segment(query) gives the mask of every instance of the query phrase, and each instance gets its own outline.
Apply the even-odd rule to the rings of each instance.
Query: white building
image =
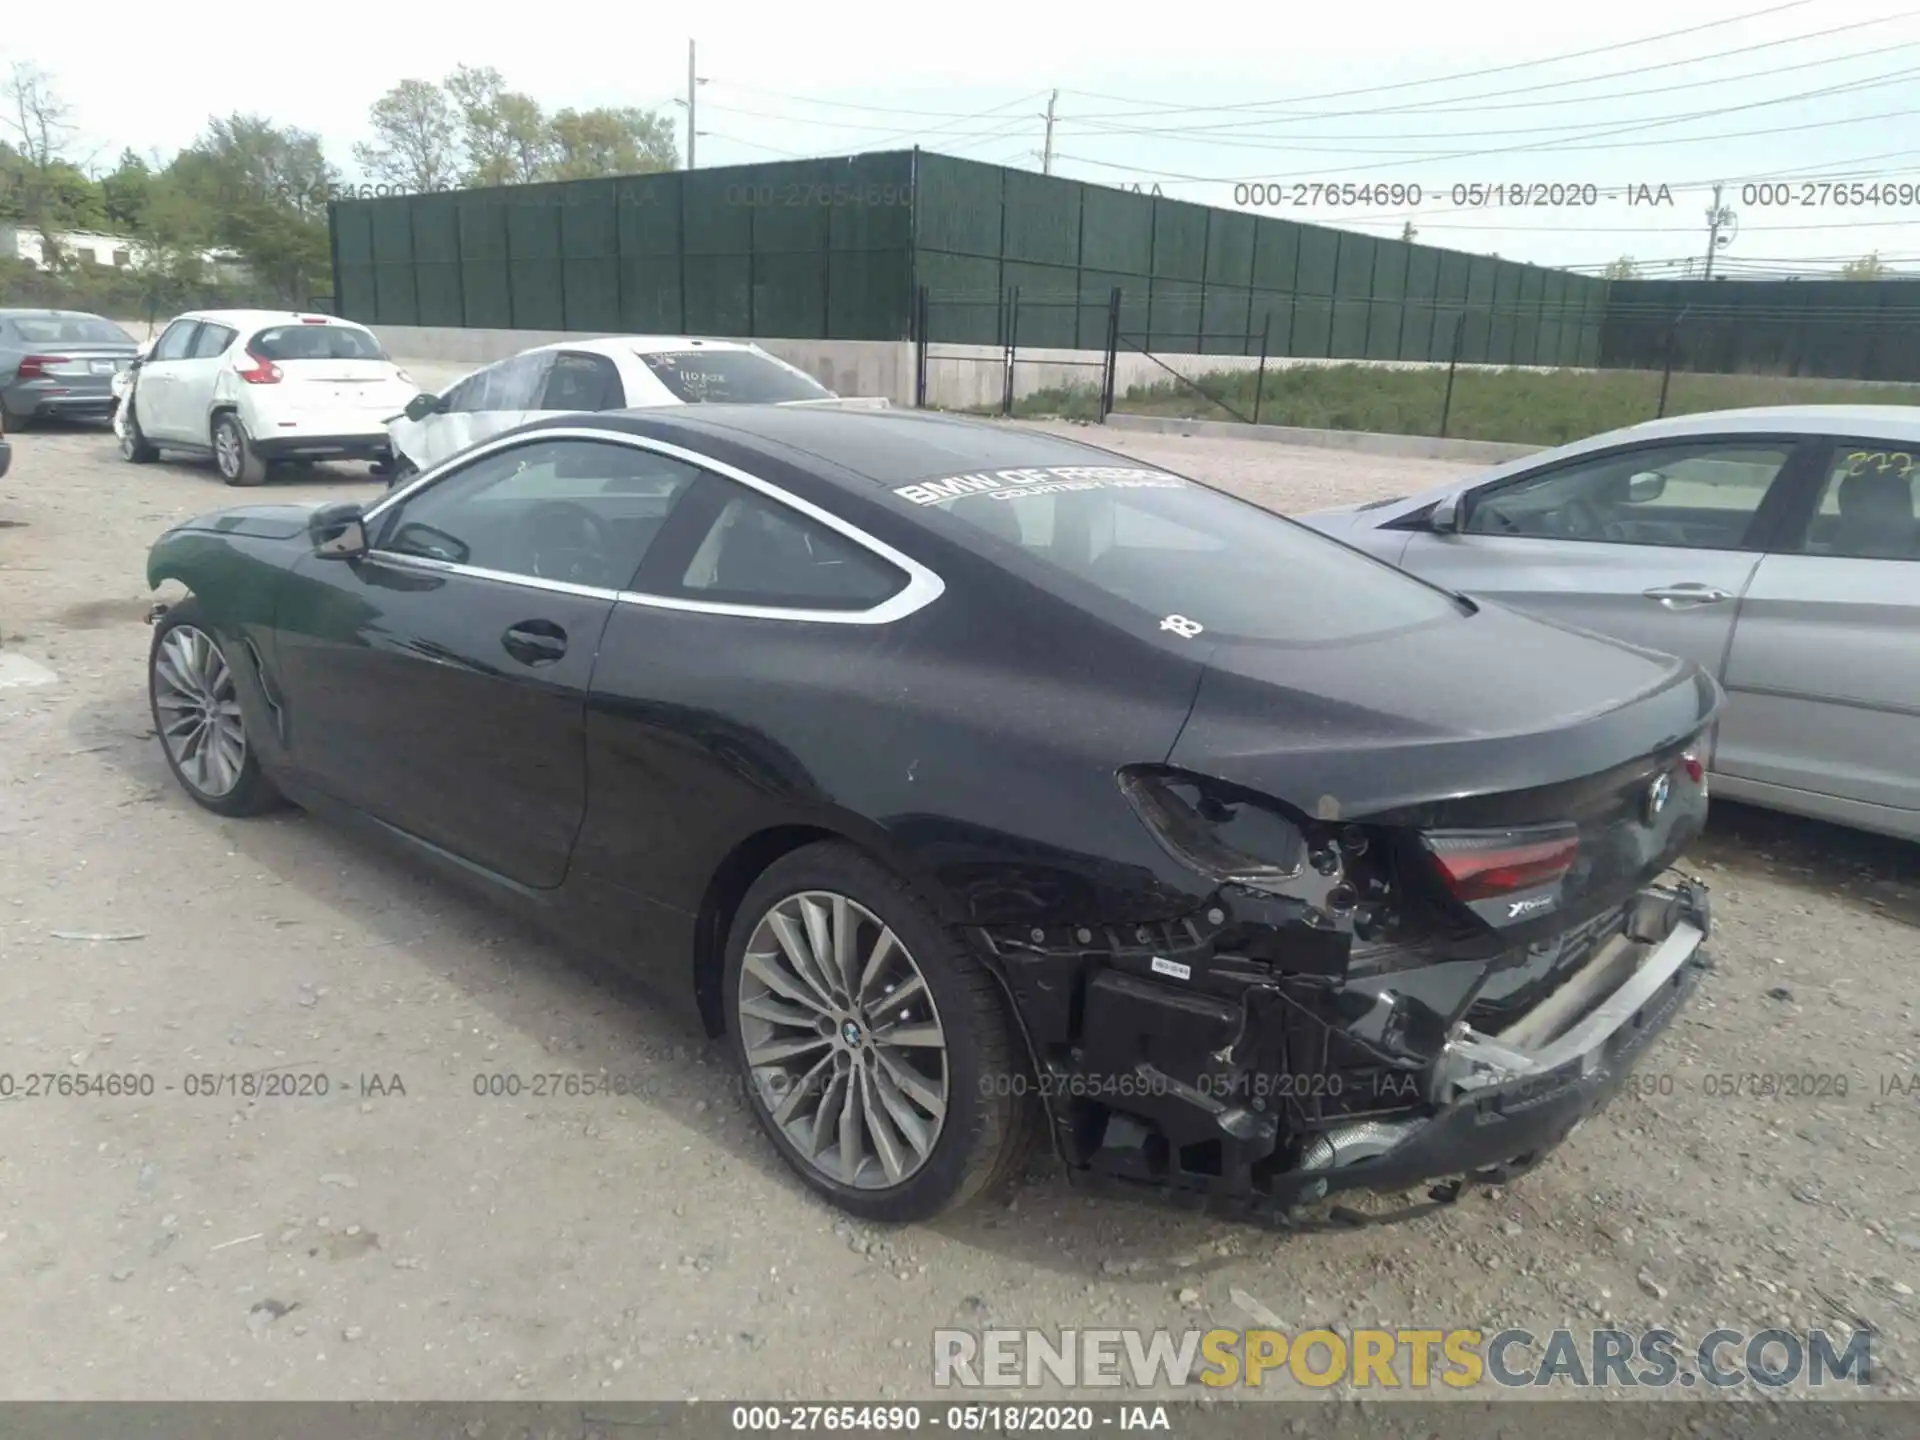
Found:
[[[74,231],[53,233],[53,239],[60,252],[71,261],[95,264],[106,267],[137,270],[143,267],[146,258],[140,244],[131,238],[98,233]],[[47,269],[44,240],[40,231],[32,227],[0,223],[0,257],[24,260],[39,269]],[[244,269],[239,257],[231,252],[222,250],[202,251],[202,259],[217,272],[236,274]]]

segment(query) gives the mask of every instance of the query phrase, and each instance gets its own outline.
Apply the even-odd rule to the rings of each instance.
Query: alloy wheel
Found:
[[[222,475],[230,479],[238,477],[241,473],[243,462],[241,438],[236,424],[231,419],[223,422],[216,428],[215,439],[216,459]]]
[[[154,657],[154,705],[161,722],[161,737],[179,773],[200,793],[214,800],[227,796],[240,781],[247,757],[247,743],[232,673],[216,643],[200,629],[183,623],[165,633]]]
[[[837,892],[808,891],[785,898],[763,916],[748,942],[739,977],[735,1014],[756,1100],[804,1160],[829,1179],[849,1187],[873,1191],[898,1186],[920,1169],[938,1142],[948,1110],[950,1069],[946,1039],[936,1004],[918,965],[894,932],[867,908]]]

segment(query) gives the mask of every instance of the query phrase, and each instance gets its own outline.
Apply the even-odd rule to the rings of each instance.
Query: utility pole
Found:
[[[1051,91],[1045,116],[1045,134],[1042,157],[1043,165],[1043,174],[1052,175],[1053,141],[1055,121],[1055,108],[1058,96],[1058,89]]]
[[[695,167],[696,115],[697,85],[695,58],[695,40],[689,39],[688,86],[686,104],[688,117],[687,128],[687,169],[691,171]]]
[[[1722,204],[1723,185],[1715,183],[1712,204],[1706,215],[1709,223],[1708,242],[1704,265],[1704,278],[1712,280],[1714,260],[1717,249],[1731,242],[1732,235],[1721,236],[1722,227],[1736,224],[1735,212]]]

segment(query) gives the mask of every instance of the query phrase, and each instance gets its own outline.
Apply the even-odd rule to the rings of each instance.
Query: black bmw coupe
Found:
[[[288,801],[350,821],[635,969],[732,1047],[759,1123],[804,1181],[848,1210],[882,1221],[923,1219],[970,1199],[1018,1163],[1041,1128],[1072,1170],[1283,1220],[1333,1192],[1505,1180],[1531,1166],[1609,1096],[1696,983],[1709,922],[1705,888],[1671,869],[1706,816],[1705,750],[1722,696],[1698,667],[1439,590],[1313,531],[1190,480],[1054,434],[910,412],[706,406],[549,419],[481,444],[369,505],[247,505],[180,524],[152,547],[147,579],[184,585],[190,598],[155,608],[149,691],[167,762],[194,802],[230,817]]]

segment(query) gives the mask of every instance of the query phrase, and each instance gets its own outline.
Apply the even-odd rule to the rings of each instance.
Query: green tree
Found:
[[[1637,264],[1631,256],[1622,256],[1608,263],[1602,271],[1602,277],[1611,280],[1620,280],[1636,278],[1639,273]]]
[[[1890,272],[1890,268],[1875,251],[1843,265],[1839,273],[1840,278],[1851,280],[1871,280],[1886,277]]]
[[[434,82],[407,78],[376,100],[368,117],[376,139],[371,143],[357,143],[353,148],[354,160],[374,179],[414,193],[448,189],[458,177],[455,112],[446,92]]]
[[[144,227],[155,181],[153,171],[144,160],[129,148],[123,151],[115,170],[100,179],[101,206],[108,228],[115,233],[137,235]]]
[[[678,167],[679,160],[671,122],[651,111],[630,107],[603,107],[582,111],[563,109],[552,120],[555,154],[553,174],[556,179],[580,179],[671,170]]]
[[[459,121],[464,183],[473,187],[531,183],[546,177],[552,170],[554,139],[549,121],[539,103],[524,93],[507,90],[498,71],[490,67],[476,69],[462,65],[444,82]]]
[[[156,206],[150,242],[157,254],[207,247],[231,249],[280,299],[300,305],[317,288],[324,288],[331,265],[325,206],[338,178],[316,135],[251,114],[211,119],[203,136],[175,158],[163,175],[166,198]]]

